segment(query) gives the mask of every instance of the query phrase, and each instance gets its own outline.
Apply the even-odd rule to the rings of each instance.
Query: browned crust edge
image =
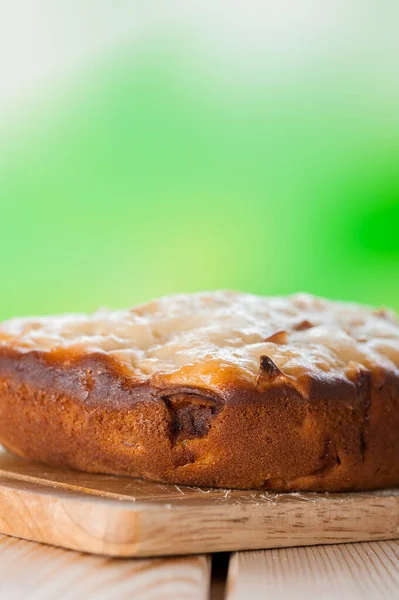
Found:
[[[308,379],[305,393],[297,390],[264,359],[266,371],[270,371],[270,381],[227,385],[216,393],[208,389],[162,383],[162,378],[139,383],[126,375],[120,365],[105,354],[72,355],[64,351],[45,353],[36,351],[24,352],[3,348],[0,352],[0,442],[18,455],[53,465],[92,472],[128,475],[167,483],[234,488],[261,488],[282,491],[334,491],[374,489],[399,485],[399,381],[395,374],[360,372],[355,380],[323,381]]]

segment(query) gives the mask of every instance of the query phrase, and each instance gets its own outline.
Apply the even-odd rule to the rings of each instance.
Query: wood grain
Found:
[[[209,597],[210,574],[210,559],[204,556],[158,559],[114,559],[87,555],[0,535],[0,597],[9,599],[72,600],[79,598],[105,600],[112,598],[125,599],[160,600],[205,600]]]
[[[87,552],[115,556],[157,556],[318,544],[399,538],[399,490],[346,494],[276,494],[248,491],[212,490],[156,484],[127,478],[87,474],[54,469],[0,452],[0,532],[23,538]]]
[[[236,553],[230,562],[227,586],[227,600],[260,600],[266,598],[277,600],[309,600],[309,598],[319,598],[325,600],[369,600],[388,599],[393,600],[399,598],[399,541],[385,541],[381,542],[279,549],[264,551]]]

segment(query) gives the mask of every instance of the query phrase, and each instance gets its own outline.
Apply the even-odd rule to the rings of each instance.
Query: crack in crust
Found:
[[[261,485],[261,489],[272,490],[286,490],[295,489],[304,478],[316,478],[320,481],[335,469],[341,465],[341,461],[334,443],[331,439],[325,439],[324,448],[319,460],[321,464],[311,472],[297,476],[291,479],[287,479],[280,477],[270,477],[264,480]]]
[[[304,319],[293,326],[293,329],[296,331],[305,331],[314,327],[313,323],[311,323],[308,319]]]
[[[335,468],[341,464],[341,460],[338,454],[334,443],[330,438],[325,441],[324,451],[320,458],[321,466],[313,472],[312,475],[325,475],[329,471]]]
[[[281,371],[271,359],[265,355],[260,356],[260,365],[259,370],[256,381],[257,386],[265,381],[269,382],[274,380],[279,377],[285,377]]]
[[[162,396],[162,399],[168,411],[170,422],[170,438],[173,446],[184,443],[185,441],[199,438],[203,438],[207,436],[214,420],[221,410],[221,404],[216,402],[213,398],[208,397],[194,393],[177,392],[168,396]]]
[[[270,343],[281,344],[286,344],[288,341],[288,335],[286,331],[284,330],[280,330],[264,339],[264,342]]]
[[[362,414],[362,419],[359,438],[359,448],[362,462],[364,462],[366,453],[368,446],[368,424],[370,416],[372,387],[372,375],[370,371],[362,369],[360,370],[356,379],[355,383],[359,390]]]

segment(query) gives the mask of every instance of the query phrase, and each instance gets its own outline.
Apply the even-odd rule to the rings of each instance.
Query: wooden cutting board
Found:
[[[1,451],[0,456],[0,533],[90,553],[118,556],[152,556],[207,553],[221,551],[246,550],[358,541],[382,540],[399,538],[399,490],[338,494],[274,494],[269,492],[205,489],[157,484],[127,478],[81,473],[53,468],[23,460]]]

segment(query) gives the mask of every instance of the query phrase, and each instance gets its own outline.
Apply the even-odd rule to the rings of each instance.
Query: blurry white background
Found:
[[[150,44],[179,52],[181,73],[188,78],[212,78],[214,87],[231,85],[233,96],[262,81],[271,83],[325,75],[335,78],[343,76],[363,81],[364,103],[372,108],[373,102],[383,102],[382,109],[395,112],[399,94],[399,2],[392,0],[355,2],[348,0],[281,0],[277,2],[266,0],[171,0],[167,2],[156,0],[118,2],[98,0],[0,0],[0,118],[4,124],[39,100],[51,101],[51,94],[59,93],[64,83],[93,69],[98,61],[121,52],[134,61],[136,51]]]

